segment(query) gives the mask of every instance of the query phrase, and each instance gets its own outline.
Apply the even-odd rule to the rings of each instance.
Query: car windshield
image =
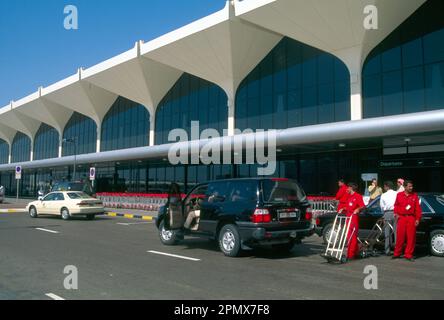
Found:
[[[90,197],[90,196],[82,192],[71,192],[67,194],[70,199],[89,199]]]
[[[296,182],[285,180],[271,179],[273,180],[263,180],[263,198],[265,203],[270,203],[293,202],[302,202],[306,201],[306,196],[304,192],[301,188]]]

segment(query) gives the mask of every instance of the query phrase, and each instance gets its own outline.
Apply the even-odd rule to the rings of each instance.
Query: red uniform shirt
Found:
[[[347,217],[348,216],[354,215],[353,214],[356,209],[365,207],[365,203],[364,203],[362,195],[359,194],[355,192],[353,195],[349,195],[349,196],[347,200],[347,205],[345,209]]]
[[[347,200],[349,196],[348,192],[347,191],[348,187],[345,185],[343,185],[338,191],[336,195],[336,200],[340,201],[339,202],[338,207],[338,211],[343,208],[346,208],[347,204]]]
[[[422,211],[418,195],[414,193],[408,195],[404,192],[400,192],[402,193],[398,193],[397,198],[395,202],[394,209],[394,213],[400,216],[415,216],[416,221],[420,221],[422,216]]]

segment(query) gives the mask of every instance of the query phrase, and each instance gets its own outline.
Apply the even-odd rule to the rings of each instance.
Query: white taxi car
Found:
[[[26,208],[32,218],[38,218],[39,215],[54,215],[61,216],[63,220],[68,220],[74,216],[82,215],[87,217],[88,220],[93,220],[97,214],[104,214],[104,207],[102,202],[82,192],[70,191],[60,191],[58,192],[53,192],[48,194],[42,199],[29,203]]]

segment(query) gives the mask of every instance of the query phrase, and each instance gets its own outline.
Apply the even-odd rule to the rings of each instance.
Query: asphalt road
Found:
[[[319,255],[324,248],[317,235],[307,239],[289,255],[279,255],[266,249],[253,251],[240,258],[227,258],[222,255],[214,242],[198,239],[189,239],[180,245],[173,247],[163,246],[158,239],[156,228],[153,223],[118,218],[100,217],[93,221],[80,219],[66,222],[56,218],[41,218],[34,220],[23,214],[0,214],[0,299],[31,299],[44,300],[59,297],[69,300],[86,299],[231,299],[235,300],[252,299],[401,299],[441,299],[444,295],[444,259],[424,255],[415,262],[393,261],[385,256],[356,261],[343,265],[329,265]],[[78,290],[66,290],[63,285],[66,275],[62,272],[67,265],[76,265],[79,275]],[[364,268],[368,265],[375,265],[378,269],[378,290],[365,290],[364,285]],[[163,255],[164,253],[182,256],[176,257]]]

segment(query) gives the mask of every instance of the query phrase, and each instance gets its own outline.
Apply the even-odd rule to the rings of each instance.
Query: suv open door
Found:
[[[168,200],[166,206],[166,211],[165,228],[169,230],[177,230],[182,229],[184,224],[183,209],[183,203],[179,185],[175,183],[173,183],[170,188],[168,195]]]

